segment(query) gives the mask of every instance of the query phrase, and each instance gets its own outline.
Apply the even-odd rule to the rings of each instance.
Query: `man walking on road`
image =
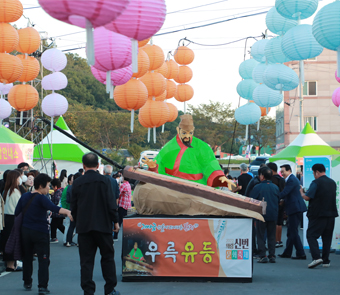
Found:
[[[99,166],[98,156],[93,153],[88,153],[83,156],[82,160],[85,173],[83,176],[75,180],[73,184],[71,201],[72,215],[75,221],[78,234],[79,251],[81,268],[81,286],[84,291],[84,295],[93,295],[95,292],[95,283],[92,278],[96,251],[99,247],[101,256],[101,265],[103,276],[106,282],[105,287],[105,295],[119,295],[120,293],[114,289],[117,284],[112,233],[112,223],[114,223],[114,231],[119,231],[117,205],[110,181],[107,177],[103,176],[96,172]]]
[[[307,232],[307,238],[313,260],[308,266],[308,268],[313,268],[321,264],[325,267],[329,267],[330,263],[329,256],[334,227],[335,219],[338,215],[336,203],[336,191],[337,187],[335,182],[327,176],[324,164],[316,164],[312,166],[313,174],[315,179],[311,184],[307,192],[305,194],[301,186],[300,190],[301,196],[307,201],[309,201],[307,216],[309,220]],[[320,257],[319,245],[317,239],[321,236],[323,244],[322,251],[322,260]]]

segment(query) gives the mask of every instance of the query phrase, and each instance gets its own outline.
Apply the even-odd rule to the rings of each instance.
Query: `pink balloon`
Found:
[[[132,72],[132,67],[130,64],[130,66],[120,69],[111,72],[111,80],[113,85],[116,86],[122,85],[128,82],[131,78],[133,73]],[[91,69],[92,73],[97,80],[102,83],[106,85],[106,72],[100,71],[93,67],[91,67]]]
[[[66,98],[63,96],[57,93],[53,93],[49,95],[48,95],[43,99],[42,104],[42,109],[45,114],[51,117],[64,115],[63,114],[67,112],[68,107],[68,103]]]
[[[3,99],[0,99],[0,119],[4,119],[7,118],[11,115],[12,109],[11,105],[8,103],[9,102]]]
[[[115,20],[104,26],[107,28],[107,29],[118,33],[134,39],[140,41],[152,37],[162,26],[165,20],[166,12],[166,5],[164,0],[130,0],[130,4],[129,4],[124,12]]]
[[[337,75],[337,69],[335,72],[335,78],[340,84],[340,79]]]
[[[340,87],[338,88],[333,92],[332,97],[332,101],[335,106],[339,107],[340,105]]]
[[[130,38],[117,33],[112,32],[108,30],[103,27],[100,27],[94,30],[95,63],[94,67],[99,70],[106,72],[111,70],[115,70],[129,66],[132,62],[132,48]]]
[[[102,26],[116,19],[126,8],[130,1],[131,0],[89,0],[85,1],[73,0],[53,0],[39,0],[39,3],[44,10],[51,16],[61,21],[71,24],[86,28],[86,19],[92,23],[93,27],[97,27]]]

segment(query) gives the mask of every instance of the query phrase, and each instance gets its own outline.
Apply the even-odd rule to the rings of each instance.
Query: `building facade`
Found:
[[[307,121],[319,136],[327,143],[334,148],[340,150],[340,117],[338,108],[332,102],[332,95],[335,89],[340,87],[339,83],[335,80],[335,72],[337,68],[337,56],[336,52],[326,49],[316,58],[304,61],[305,79],[303,90],[303,128]],[[299,88],[290,91],[284,92],[284,101],[276,108],[276,152],[279,152],[286,147],[297,137],[300,132],[300,111]],[[299,75],[299,61],[292,61],[285,64],[293,69]]]

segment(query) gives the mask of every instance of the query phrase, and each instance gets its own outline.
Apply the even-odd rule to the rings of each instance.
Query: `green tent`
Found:
[[[304,128],[295,140],[283,150],[274,156],[270,158],[270,162],[273,162],[281,160],[287,160],[295,163],[297,158],[301,158],[305,156],[313,156],[336,155],[340,155],[340,152],[334,149],[321,139],[315,132],[312,128],[308,122]]]

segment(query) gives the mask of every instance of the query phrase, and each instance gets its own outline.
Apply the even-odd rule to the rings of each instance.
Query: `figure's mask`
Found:
[[[183,144],[187,146],[188,147],[192,148],[191,143],[194,132],[194,130],[193,119],[191,115],[186,114],[179,117],[181,118],[181,122],[180,122],[178,127],[177,128],[177,132]]]

